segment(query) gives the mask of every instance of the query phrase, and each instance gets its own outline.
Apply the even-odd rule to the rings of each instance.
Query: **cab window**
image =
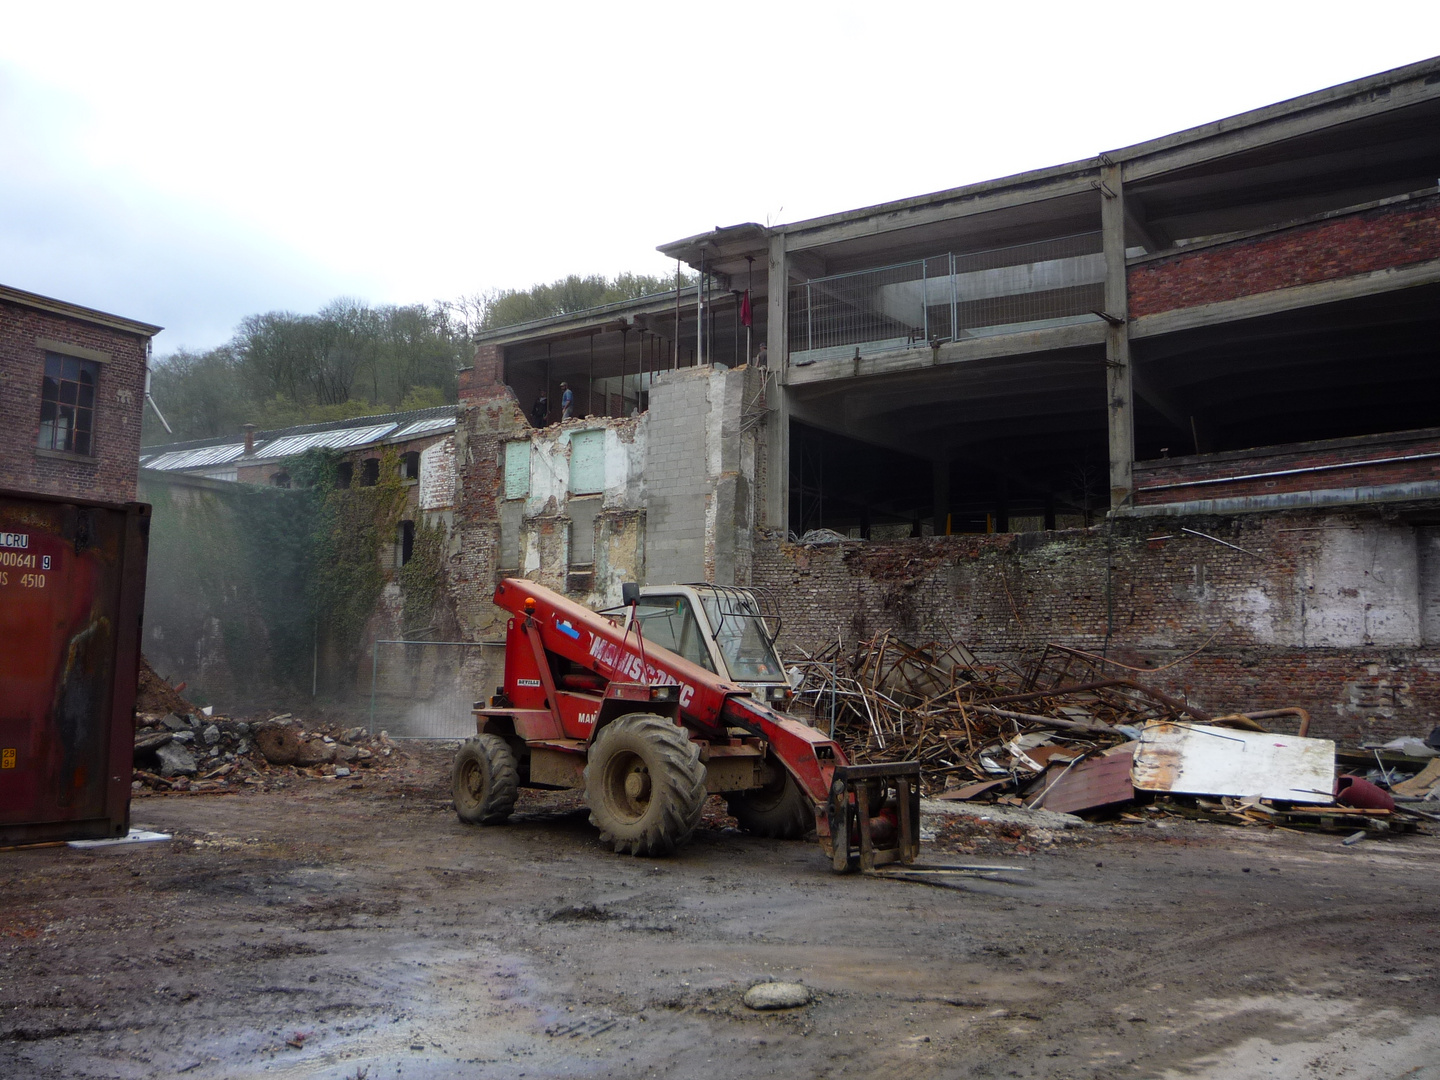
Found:
[[[697,621],[696,614],[690,601],[685,596],[663,597],[643,597],[637,611],[644,637],[648,641],[661,646],[714,673],[715,668]]]
[[[760,615],[748,601],[727,598],[724,602],[706,595],[703,602],[719,648],[731,678],[737,681],[754,682],[780,681],[784,679],[783,669],[765,633]]]

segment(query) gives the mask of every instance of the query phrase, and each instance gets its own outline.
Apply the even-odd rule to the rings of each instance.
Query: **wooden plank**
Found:
[[[1397,794],[1408,796],[1422,796],[1433,787],[1440,783],[1440,757],[1433,760],[1416,776],[1408,780],[1392,785],[1392,791]]]
[[[1132,773],[1133,785],[1141,790],[1215,796],[1258,797],[1308,803],[1330,803],[1334,780],[1335,746],[1333,741],[1186,724],[1162,723],[1146,726],[1134,755]]]

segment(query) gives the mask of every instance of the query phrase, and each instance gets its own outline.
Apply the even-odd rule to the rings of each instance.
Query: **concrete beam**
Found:
[[[834,219],[823,219],[812,225],[787,226],[788,248],[793,251],[813,248],[1044,201],[1090,192],[1096,175],[1090,161],[1042,171],[1033,175],[1058,174],[1032,180],[1028,176],[1004,178],[948,193],[858,210]]]
[[[790,368],[787,378],[791,386],[812,386],[829,382],[889,375],[1001,357],[1046,353],[1051,351],[1104,343],[1106,339],[1106,325],[1099,317],[1064,326],[948,342],[935,349],[923,345],[864,356],[863,351],[860,361],[842,358],[823,360],[807,366]]]
[[[1124,194],[1120,164],[1105,164],[1101,172],[1102,232],[1106,266],[1105,294],[1106,334],[1106,394],[1109,437],[1109,472],[1111,507],[1118,508],[1129,502],[1133,489],[1134,438],[1134,394],[1128,319]]]
[[[787,384],[790,373],[788,360],[787,283],[788,278],[786,240],[783,232],[770,236],[767,271],[767,363],[773,373],[767,383],[767,403],[768,407],[765,488],[762,500],[764,526],[774,529],[788,530],[789,498],[790,401]]]
[[[1165,137],[1106,153],[1105,158],[1125,163],[1125,177],[1130,182],[1181,169],[1209,160],[1233,155],[1367,117],[1376,116],[1425,101],[1440,98],[1440,83],[1432,77],[1440,71],[1440,61],[1435,59],[1300,97]]]

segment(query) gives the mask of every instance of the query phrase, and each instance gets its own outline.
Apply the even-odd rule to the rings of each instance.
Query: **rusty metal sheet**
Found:
[[[1131,778],[1131,755],[1128,751],[1083,760],[1070,766],[1052,762],[1047,771],[1045,782],[1040,791],[1029,801],[1028,805],[1062,813],[1096,809],[1130,802],[1135,797]]]
[[[1334,783],[1335,745],[1334,741],[1188,724],[1163,723],[1146,726],[1134,755],[1132,778],[1135,788],[1152,791],[1216,796],[1257,797],[1311,803],[1330,803]]]
[[[134,731],[133,722],[150,507],[139,504],[82,503],[22,493],[0,492],[0,727],[0,844],[108,837],[127,833]]]

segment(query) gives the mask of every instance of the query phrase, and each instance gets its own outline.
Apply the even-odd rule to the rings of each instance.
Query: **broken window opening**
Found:
[[[335,480],[337,488],[342,489],[349,489],[352,483],[354,470],[353,463],[348,461],[337,462]]]
[[[415,528],[415,522],[411,520],[402,520],[398,525],[396,546],[397,556],[397,566],[403,567],[410,561],[413,555]]]
[[[380,458],[371,457],[363,460],[361,475],[361,486],[369,487],[378,485],[379,477]]]
[[[408,451],[401,455],[399,466],[400,479],[410,481],[418,481],[420,472],[420,453],[416,451]]]
[[[292,485],[292,479],[287,471],[282,470],[271,475],[270,480],[271,485],[277,488],[289,489]]]

